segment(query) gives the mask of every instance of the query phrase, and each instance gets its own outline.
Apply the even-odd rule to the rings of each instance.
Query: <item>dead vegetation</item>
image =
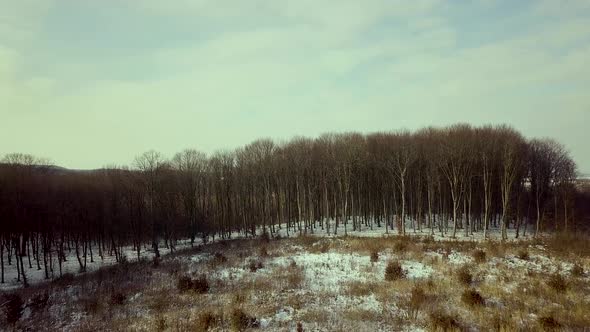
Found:
[[[470,271],[470,267],[466,266],[462,266],[457,272],[457,279],[459,283],[465,286],[470,286],[473,280],[473,277]]]
[[[387,266],[385,270],[385,280],[388,281],[393,281],[401,279],[405,277],[405,272],[402,267],[400,263],[397,261],[390,261]]]
[[[69,329],[74,330],[142,330],[183,331],[234,330],[349,330],[407,326],[435,331],[450,331],[467,329],[508,331],[519,330],[582,330],[590,326],[589,281],[587,275],[588,258],[553,253],[545,242],[499,243],[495,245],[411,239],[411,237],[366,239],[350,237],[345,239],[307,237],[292,239],[270,240],[259,247],[259,241],[226,241],[162,258],[156,267],[150,262],[129,263],[77,277],[67,275],[61,280],[0,296],[0,305],[9,300],[2,308],[1,323],[19,330]],[[313,263],[301,259],[298,255],[312,253],[321,257],[340,257],[340,261],[327,260],[310,270]],[[327,278],[335,278],[332,286],[318,289]],[[415,271],[421,266],[407,262],[420,262],[433,272]],[[84,320],[74,321],[69,318],[73,314],[83,315]],[[58,328],[55,317],[62,320]]]

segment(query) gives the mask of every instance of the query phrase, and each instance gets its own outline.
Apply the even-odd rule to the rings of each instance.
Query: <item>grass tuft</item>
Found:
[[[187,292],[191,291],[199,294],[203,294],[208,292],[209,288],[209,284],[205,276],[201,276],[197,279],[193,279],[187,276],[182,276],[178,278],[177,285],[177,289],[181,292]]]
[[[472,252],[472,256],[475,262],[480,264],[485,262],[486,260],[486,252],[480,249],[477,249]]]
[[[370,255],[370,260],[373,264],[374,263],[378,262],[379,258],[379,253],[376,251],[372,251]]]
[[[416,285],[412,288],[408,306],[409,308],[410,315],[412,319],[416,319],[420,311],[426,303],[428,299],[428,297],[423,289],[418,285]]]
[[[485,301],[483,297],[480,294],[480,293],[475,290],[471,289],[463,291],[463,292],[461,296],[461,301],[470,307],[483,306],[485,305]]]
[[[241,308],[234,308],[230,315],[230,319],[231,327],[237,331],[241,331],[245,330],[249,328],[255,328],[259,326],[258,322],[256,318],[252,317],[244,312]]]
[[[402,267],[400,263],[397,261],[390,261],[386,267],[385,272],[385,280],[388,281],[393,281],[405,278],[405,272]]]
[[[550,331],[558,330],[561,328],[561,324],[552,316],[542,316],[538,318],[538,322],[540,326],[541,326],[543,330]]]
[[[456,318],[440,310],[430,313],[429,318],[429,324],[430,330],[435,331],[447,331],[460,330],[461,326]]]
[[[571,274],[576,277],[580,277],[584,276],[584,270],[583,268],[579,263],[575,263],[572,268],[571,270]]]
[[[527,262],[530,258],[530,256],[528,250],[524,249],[520,249],[518,252],[517,257],[522,260],[527,260]]]
[[[3,310],[7,321],[10,324],[14,324],[21,318],[24,307],[24,304],[22,299],[19,295],[15,293],[11,293],[4,296],[4,306]]]
[[[248,267],[250,271],[251,272],[255,272],[258,270],[263,268],[264,266],[262,262],[263,261],[253,259],[249,261]]]
[[[558,273],[555,273],[549,277],[546,283],[552,289],[557,292],[564,292],[568,289],[568,285],[566,280]]]
[[[463,285],[467,286],[471,285],[472,281],[473,281],[473,277],[469,270],[469,266],[462,266],[457,272],[457,280]]]

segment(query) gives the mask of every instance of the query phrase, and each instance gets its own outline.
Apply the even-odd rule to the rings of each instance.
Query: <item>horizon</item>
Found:
[[[169,158],[186,148],[195,148],[209,154],[219,150],[233,150],[265,136],[279,142],[297,136],[316,137],[325,132],[373,132],[447,125],[459,122],[478,126],[486,124],[508,124],[527,137],[551,137],[563,144],[577,163],[580,174],[590,174],[590,157],[587,146],[590,136],[585,126],[590,112],[590,98],[585,89],[590,83],[590,1],[480,1],[464,4],[427,0],[411,2],[377,0],[362,4],[352,1],[328,1],[288,3],[264,0],[247,3],[200,0],[167,4],[154,0],[111,2],[31,0],[15,2],[4,1],[0,24],[0,85],[6,87],[0,91],[0,157],[17,151],[51,159],[57,165],[70,169],[89,170],[111,165],[130,165],[134,157],[153,148]]]

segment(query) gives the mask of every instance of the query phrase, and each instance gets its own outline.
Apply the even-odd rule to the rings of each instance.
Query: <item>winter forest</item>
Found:
[[[129,166],[111,166],[95,170],[69,170],[32,155],[15,153],[4,156],[0,168],[0,291],[0,306],[6,330],[38,330],[239,331],[252,330],[303,331],[360,330],[390,331],[461,330],[467,327],[497,330],[576,328],[587,326],[588,260],[588,188],[577,176],[576,165],[563,145],[550,138],[527,138],[508,125],[475,127],[461,123],[443,128],[430,127],[414,131],[324,134],[316,138],[297,137],[283,143],[264,138],[234,150],[208,155],[190,148],[168,158],[154,150],[138,155]],[[543,297],[557,303],[557,309],[547,310]],[[505,315],[504,304],[515,310]]]
[[[536,236],[541,232],[566,231],[584,226],[576,224],[576,165],[562,145],[552,139],[527,139],[509,126],[472,127],[468,125],[457,125],[444,128],[427,128],[413,132],[406,131],[388,132],[365,135],[356,133],[326,134],[314,139],[300,137],[280,143],[263,138],[234,151],[219,152],[209,156],[189,148],[168,159],[154,150],[137,156],[130,167],[109,167],[93,171],[72,171],[49,165],[43,159],[21,154],[10,154],[4,157],[0,175],[0,214],[2,222],[0,237],[2,284],[6,264],[16,264],[23,285],[27,285],[27,269],[43,269],[46,278],[61,275],[61,262],[73,251],[81,271],[85,270],[87,261],[114,255],[117,261],[121,258],[123,246],[133,246],[139,260],[141,246],[149,244],[158,258],[160,245],[173,249],[178,240],[200,238],[206,243],[208,239],[229,239],[235,232],[254,237],[258,229],[272,237],[282,228],[288,234],[326,233],[335,235],[365,229],[381,229],[384,234],[428,233],[452,238],[480,233],[486,239],[490,230],[500,232],[502,239],[507,239],[509,229],[513,229],[515,238],[528,232]]]
[[[485,0],[463,1],[419,0],[253,0],[138,0],[118,1],[0,0],[0,332],[40,331],[111,332],[305,332],[590,331],[590,93],[590,0]]]

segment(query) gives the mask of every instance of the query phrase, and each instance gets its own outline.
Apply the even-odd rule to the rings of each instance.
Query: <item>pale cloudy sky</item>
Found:
[[[0,0],[0,153],[23,152],[51,158],[56,164],[73,168],[95,168],[110,164],[129,164],[135,155],[152,148],[169,156],[189,146],[208,152],[240,146],[260,137],[289,138],[295,135],[314,136],[327,131],[358,131],[365,132],[465,122],[474,124],[509,123],[529,137],[551,136],[565,144],[579,164],[581,171],[590,173],[590,0],[483,0],[479,1],[459,0],[174,0]]]

